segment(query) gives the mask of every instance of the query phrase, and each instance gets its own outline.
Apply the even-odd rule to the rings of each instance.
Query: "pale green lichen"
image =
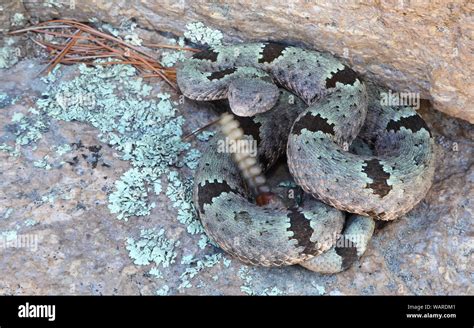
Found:
[[[34,142],[38,140],[42,137],[42,133],[46,131],[48,128],[49,123],[45,115],[41,115],[34,111],[30,111],[31,115],[25,115],[19,112],[14,113],[12,117],[13,129],[14,133],[16,137],[15,142],[16,145],[23,146]]]
[[[210,268],[214,266],[219,263],[220,259],[222,258],[222,254],[216,253],[211,255],[207,255],[202,259],[195,259],[191,256],[187,256],[183,257],[181,263],[184,264],[191,264],[191,266],[187,268],[180,276],[181,283],[178,287],[178,289],[188,288],[193,287],[190,280],[196,276],[199,272],[206,268]]]
[[[140,232],[140,238],[136,241],[132,238],[128,238],[126,248],[129,252],[129,256],[133,259],[135,264],[140,265],[148,265],[151,263],[165,268],[170,266],[174,262],[177,255],[175,251],[175,247],[179,246],[180,242],[166,238],[164,229],[160,229],[158,232],[153,229],[142,229]]]
[[[197,234],[205,232],[200,222],[197,218],[195,209],[192,200],[192,183],[191,179],[182,180],[176,171],[172,171],[167,174],[168,182],[168,187],[165,193],[172,202],[173,207],[177,209],[178,213],[177,217],[178,221],[185,225],[186,225],[188,233],[193,234]]]
[[[15,114],[12,124],[17,135],[15,147],[6,144],[0,145],[0,149],[9,152],[17,151],[19,146],[34,143],[48,129],[50,118],[68,121],[76,121],[89,123],[100,131],[99,138],[103,142],[111,145],[120,152],[122,159],[131,161],[132,168],[124,173],[115,185],[115,189],[109,196],[109,209],[121,219],[139,215],[149,215],[155,204],[149,202],[149,194],[165,192],[177,212],[177,220],[185,225],[189,234],[201,234],[198,245],[202,249],[211,243],[205,234],[192,203],[192,179],[178,173],[175,169],[186,166],[193,170],[197,165],[200,155],[199,151],[191,149],[191,144],[182,141],[182,129],[184,118],[177,115],[177,111],[168,94],[151,95],[152,87],[136,76],[134,67],[117,65],[90,67],[79,65],[80,75],[69,81],[59,81],[57,74],[59,66],[50,74],[42,79],[47,85],[47,90],[37,102],[37,110],[31,108],[27,114],[19,113]],[[176,260],[179,242],[166,237],[164,229],[159,230],[145,229],[140,232],[139,238],[127,238],[126,249],[136,265],[153,265],[148,272],[153,278],[162,279],[163,274],[158,267],[168,267]],[[180,288],[190,287],[192,279],[202,270],[217,265],[222,258],[224,267],[230,266],[230,261],[217,252],[200,259],[183,257],[183,264],[188,265],[180,277]],[[71,150],[69,145],[63,144],[55,148],[56,154],[60,156]],[[58,195],[50,193],[42,197],[41,202],[54,202]],[[213,132],[205,132],[198,136],[198,140],[207,141]],[[43,168],[49,164],[46,157],[35,164]],[[169,294],[169,286],[163,286],[156,294]]]
[[[40,80],[44,83],[51,86],[53,84],[57,81],[59,73],[61,70],[62,66],[63,65],[59,64],[55,66],[52,71],[47,74],[47,75],[40,77]],[[42,96],[47,96],[47,94],[43,94]]]
[[[81,75],[73,80],[61,83],[58,87],[51,83],[55,78],[53,73],[47,81],[51,86],[48,97],[38,100],[38,107],[52,117],[68,121],[75,120],[89,123],[100,130],[100,139],[122,152],[122,159],[131,161],[133,167],[116,182],[116,190],[109,195],[109,209],[121,219],[127,219],[132,216],[148,215],[153,207],[149,202],[149,191],[146,185],[153,185],[155,193],[161,191],[161,176],[168,173],[173,165],[179,167],[191,159],[190,166],[194,166],[198,155],[192,151],[191,158],[182,160],[182,155],[190,148],[190,144],[181,140],[184,118],[177,115],[169,94],[160,94],[150,100],[152,87],[135,76],[136,72],[133,67],[118,65],[111,67],[88,67],[80,64],[79,68]],[[191,211],[190,206],[184,200],[175,205],[181,207],[179,217],[180,221],[192,221],[188,218],[184,219],[185,214]],[[190,230],[197,230],[193,226]]]
[[[115,182],[115,191],[109,195],[109,203],[108,207],[111,212],[117,214],[117,218],[120,219],[128,220],[129,216],[134,215],[140,216],[141,215],[148,215],[153,207],[152,204],[148,204],[148,194],[146,188],[147,178],[146,174],[137,168],[131,168],[122,175],[121,179]]]
[[[13,209],[11,208],[7,208],[4,214],[3,213],[3,218],[6,219],[8,219],[13,211]]]
[[[58,0],[47,0],[43,2],[43,6],[53,8],[53,7],[60,8],[62,7],[62,3],[58,2]]]
[[[160,180],[156,180],[153,184],[153,189],[156,195],[160,194],[162,191],[162,185]]]
[[[119,38],[123,35],[123,41],[135,46],[141,46],[143,43],[143,41],[136,32],[135,30],[138,24],[129,20],[125,20],[120,26],[120,29],[117,29],[111,25],[107,23],[99,24],[99,29],[114,36]],[[98,23],[98,19],[94,18],[89,20],[94,23]]]
[[[162,273],[157,267],[153,267],[153,268],[149,270],[149,274],[156,278],[163,278],[163,274]]]
[[[4,93],[0,93],[0,108],[2,108],[6,107],[9,103],[9,98],[8,94]]]
[[[198,245],[200,249],[204,249],[206,246],[210,244],[210,241],[208,237],[206,236],[208,235],[202,234],[200,240],[198,241]]]
[[[335,290],[328,293],[330,294],[328,295],[333,296],[341,296],[345,294],[343,293],[338,290]]]
[[[194,22],[186,24],[186,30],[183,35],[192,42],[212,46],[217,46],[222,44],[223,35],[221,31],[207,27],[201,22]]]
[[[49,156],[47,155],[46,154],[43,158],[34,162],[33,163],[34,166],[38,168],[41,168],[46,170],[50,170],[52,167],[51,163],[49,163]]]
[[[231,260],[232,259],[225,258],[224,257],[223,262],[224,266],[228,268],[229,266],[230,268]]]
[[[69,200],[73,199],[73,196],[69,194],[64,194],[66,195],[63,195],[62,194],[61,199],[65,200]]]
[[[175,50],[171,51],[162,51],[161,54],[161,58],[160,63],[165,67],[171,67],[175,65],[179,62],[184,60],[186,58],[185,53],[184,51],[180,50]],[[176,45],[180,47],[185,47],[184,38],[180,37],[178,41],[174,39],[170,39],[169,42],[172,45]]]
[[[161,296],[165,296],[169,295],[169,289],[170,289],[168,285],[165,285],[160,288],[160,289],[156,291],[156,295]]]
[[[6,231],[0,232],[0,244],[5,245],[7,245],[17,240],[18,236],[18,232],[15,230],[8,230]]]
[[[199,160],[199,159],[201,156],[201,152],[197,149],[193,149],[189,150],[184,158],[184,160],[187,166],[193,170],[197,168]]]
[[[197,139],[200,141],[205,142],[209,141],[209,139],[215,135],[215,132],[213,131],[203,131],[197,135]]]
[[[23,25],[26,21],[26,18],[23,13],[15,13],[12,17],[12,26],[19,26]]]
[[[255,295],[255,294],[252,288],[252,281],[253,279],[249,272],[248,267],[244,266],[243,266],[239,269],[238,274],[239,278],[245,283],[240,287],[241,291],[249,295]]]
[[[57,146],[55,150],[57,155],[60,156],[61,156],[72,151],[72,147],[68,144],[62,144],[64,145]]]
[[[262,296],[277,296],[284,295],[285,293],[277,287],[274,287],[270,288],[266,288],[259,294]]]
[[[194,256],[191,254],[187,255],[182,256],[181,263],[182,264],[187,264],[185,265],[192,263],[193,259],[194,261]]]
[[[9,156],[18,157],[20,154],[20,149],[19,145],[15,145],[15,147],[9,145],[5,143],[1,143],[3,144],[0,144],[0,151],[7,153]]]
[[[238,274],[239,278],[243,281],[243,285],[240,288],[242,292],[248,295],[273,296],[284,295],[285,293],[276,286],[264,288],[259,291],[256,290],[253,285],[253,278],[250,272],[249,267],[243,266],[239,269]]]
[[[1,48],[0,49],[0,69],[4,69],[12,67],[14,65],[18,62],[20,54],[19,53],[19,48],[12,47],[8,45],[5,46]]]
[[[196,168],[200,153],[196,150],[190,150],[190,145],[181,140],[184,118],[176,115],[176,110],[168,94],[159,94],[151,100],[151,87],[138,78],[134,77],[135,71],[132,67],[117,65],[113,67],[89,67],[79,65],[81,75],[70,81],[55,84],[56,77],[52,73],[45,81],[50,87],[46,95],[37,101],[40,111],[54,118],[68,121],[75,120],[89,123],[100,130],[99,138],[121,152],[122,159],[131,161],[133,167],[125,172],[120,179],[115,182],[115,189],[109,196],[109,208],[112,213],[116,213],[118,218],[126,220],[132,216],[149,215],[155,204],[149,202],[149,192],[162,193],[162,176],[166,177],[167,185],[165,192],[177,212],[177,220],[185,225],[189,234],[202,234],[198,244],[202,248],[209,244],[192,203],[192,180],[182,176],[171,167],[187,166],[192,169]],[[144,230],[138,241],[127,239],[127,247],[130,256],[137,265],[145,265],[152,262],[170,264],[176,255],[173,248],[180,243],[165,239],[163,230],[158,233]],[[203,268],[213,263],[214,257],[198,260],[183,277],[193,276]],[[149,273],[156,278],[163,276],[157,268],[152,268]],[[168,260],[160,258],[164,254],[173,254]],[[60,154],[68,148],[57,148]]]
[[[30,218],[31,219],[28,219],[24,221],[24,225],[29,227],[34,226],[38,224],[38,221],[35,220]]]
[[[53,204],[56,199],[57,195],[54,191],[52,192],[47,194],[41,197],[41,202],[44,203],[49,203]]]
[[[183,61],[186,57],[183,51],[177,51],[173,52],[165,51],[167,52],[163,52],[160,62],[164,67],[170,67],[174,66],[177,62]]]
[[[325,287],[318,284],[314,282],[310,283],[313,285],[316,290],[316,293],[319,295],[324,295],[326,293],[325,288]]]
[[[17,112],[13,114],[11,122],[12,121],[14,123],[20,123],[23,118],[24,118],[24,114]]]
[[[143,42],[143,41],[138,35],[136,29],[138,26],[138,24],[132,20],[125,19],[127,20],[122,21],[120,25],[120,30],[125,32],[124,40],[129,43],[135,46],[141,46]]]

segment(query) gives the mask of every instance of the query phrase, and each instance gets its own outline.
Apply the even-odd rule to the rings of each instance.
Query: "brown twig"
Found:
[[[219,122],[220,120],[220,116],[219,118],[215,120],[210,122],[194,131],[183,137],[183,140],[186,140],[191,137],[197,134],[215,124]]]
[[[163,67],[159,61],[152,55],[143,50],[109,34],[99,31],[88,25],[71,20],[63,19],[58,19],[41,23],[37,25],[10,32],[11,35],[21,33],[32,32],[41,35],[48,35],[58,38],[66,38],[66,44],[56,44],[39,39],[37,40],[30,38],[35,44],[48,51],[52,58],[44,69],[40,73],[45,71],[50,72],[60,63],[67,64],[71,64],[82,63],[88,65],[105,65],[126,64],[133,65],[140,73],[142,78],[150,78],[157,77],[162,79],[176,90],[178,89],[174,82],[176,79],[176,70],[172,68]],[[178,46],[148,43],[145,46],[156,48],[162,48],[186,51],[197,52],[201,50],[188,47],[182,47]],[[182,139],[186,140],[220,121],[219,119],[209,122],[209,123],[187,135]],[[114,58],[117,60],[104,62],[95,62],[91,60],[98,58]],[[75,33],[68,33],[72,30]],[[51,31],[61,29],[61,31]]]
[[[115,37],[105,33],[99,31],[87,25],[71,20],[53,20],[49,22],[53,22],[69,24],[70,24],[87,32],[92,35],[95,35],[114,42],[134,50],[139,53],[150,58],[151,59],[156,60],[151,55],[140,49],[121,40]],[[43,23],[44,24],[48,22]]]
[[[48,64],[45,69],[44,69],[39,73],[42,74],[45,70],[48,74],[56,66],[71,48],[77,41],[78,39],[73,36],[79,36],[82,32],[81,30],[77,30],[69,40],[69,41],[65,47],[61,50],[57,56],[52,59]]]
[[[65,44],[57,44],[38,39],[32,41],[42,48],[47,50],[52,58],[45,69],[49,72],[59,63],[69,64],[82,63],[89,65],[98,65],[129,64],[134,66],[140,73],[142,77],[159,77],[175,89],[177,90],[177,86],[174,82],[176,78],[176,73],[174,68],[169,68],[163,67],[157,59],[152,55],[140,48],[130,44],[118,38],[98,30],[90,26],[73,20],[63,19],[58,19],[41,23],[33,26],[10,32],[9,34],[16,34],[30,32],[42,35],[49,35],[55,38],[66,38]],[[150,47],[156,47],[190,51],[200,51],[193,48],[169,45],[149,44]],[[101,63],[97,63],[90,60],[107,57],[115,58],[118,60]]]

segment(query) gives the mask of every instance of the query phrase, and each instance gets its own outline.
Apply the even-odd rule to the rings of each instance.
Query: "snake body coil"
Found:
[[[203,155],[195,178],[194,200],[206,231],[223,249],[248,263],[270,266],[279,265],[300,264],[314,271],[337,272],[346,268],[363,253],[374,228],[373,219],[392,220],[408,212],[424,197],[430,187],[434,171],[433,140],[429,130],[422,118],[410,107],[381,106],[379,88],[366,86],[352,70],[330,55],[273,43],[252,43],[232,46],[224,46],[198,53],[184,62],[177,72],[177,80],[182,93],[191,99],[210,100],[228,98],[231,109],[239,118],[245,137],[258,143],[258,158],[264,168],[269,168],[286,148],[289,169],[295,180],[308,194],[300,207],[281,209],[258,207],[252,203],[250,194],[231,155],[219,152],[216,144],[226,136],[217,135]],[[344,231],[341,236],[345,215],[342,211],[358,214],[348,219]],[[291,92],[282,91],[277,88],[282,87]]]

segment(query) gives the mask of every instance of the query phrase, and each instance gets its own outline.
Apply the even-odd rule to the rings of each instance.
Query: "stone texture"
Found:
[[[316,274],[296,266],[284,268],[250,268],[233,259],[228,267],[221,261],[213,267],[205,267],[192,279],[193,287],[179,289],[180,277],[189,267],[180,263],[184,256],[191,254],[200,259],[221,251],[209,246],[204,249],[197,247],[197,237],[187,234],[185,226],[176,220],[176,211],[163,195],[156,197],[157,205],[150,216],[132,218],[127,222],[117,220],[107,207],[107,196],[113,188],[114,181],[129,168],[129,163],[118,159],[117,152],[97,139],[98,131],[88,125],[76,122],[53,121],[50,128],[38,142],[36,150],[29,146],[23,148],[18,158],[0,151],[0,234],[13,231],[20,236],[33,235],[38,237],[38,248],[0,248],[0,294],[153,294],[166,283],[171,294],[244,294],[250,290],[254,293],[315,294],[333,295],[344,294],[474,294],[472,280],[474,250],[473,211],[474,127],[466,122],[432,110],[423,102],[422,114],[435,135],[438,160],[434,185],[425,199],[406,216],[377,230],[366,254],[358,264],[342,274],[331,276]],[[15,113],[25,113],[40,95],[45,86],[36,78],[32,78],[41,66],[39,59],[21,61],[10,69],[1,71],[0,93],[7,93],[10,98],[19,97],[14,105],[3,105],[0,109],[0,139],[7,141],[11,139],[10,122]],[[177,250],[177,262],[163,270],[163,278],[157,279],[150,275],[148,266],[136,266],[125,248],[127,238],[136,238],[140,229],[163,227],[168,237],[181,242]],[[192,102],[185,102],[180,109],[186,119],[188,132],[203,125],[216,115]],[[53,167],[49,170],[33,166],[35,161],[50,153],[52,148],[64,143],[70,144],[73,151],[65,155],[65,164],[59,164],[59,160],[52,156]],[[67,79],[75,74],[74,67],[63,68],[62,78]],[[87,159],[91,153],[99,160],[95,168]],[[156,86],[159,91],[167,86],[161,83]],[[194,142],[200,149],[205,145]]]
[[[468,123],[434,110],[427,102],[423,102],[421,112],[436,137],[437,166],[434,184],[426,198],[409,214],[397,221],[378,228],[366,254],[357,265],[338,275],[328,276],[313,273],[297,266],[284,268],[252,268],[233,260],[228,267],[222,260],[216,265],[202,268],[191,280],[192,288],[180,288],[181,276],[197,264],[182,264],[183,258],[192,254],[198,261],[222,252],[211,246],[198,248],[198,236],[187,234],[185,226],[176,220],[177,212],[165,195],[152,198],[158,204],[150,216],[130,218],[128,222],[117,220],[106,206],[115,182],[131,165],[120,159],[116,151],[98,140],[98,130],[86,124],[75,122],[52,121],[49,129],[37,143],[37,148],[25,146],[17,158],[0,151],[0,237],[19,236],[37,238],[37,249],[0,247],[0,294],[154,294],[166,286],[169,294],[322,294],[327,295],[350,294],[474,294],[472,275],[474,271],[474,232],[472,223],[474,191],[474,127]],[[187,22],[199,20],[226,32],[228,41],[273,39],[282,40],[332,52],[345,59],[369,79],[381,82],[396,90],[420,91],[423,97],[433,100],[435,108],[472,122],[472,26],[472,4],[462,1],[447,5],[416,1],[376,2],[367,4],[301,1],[267,5],[242,1],[222,2],[146,1],[54,1],[10,1],[0,5],[0,29],[13,29],[13,13],[21,13],[31,21],[67,17],[87,21],[93,17],[114,24],[134,17],[142,28],[139,37],[158,43],[166,41],[152,30],[169,31],[181,35]],[[44,63],[38,57],[21,61],[7,70],[0,70],[0,143],[12,141],[11,119],[15,113],[27,113],[46,87],[36,76]],[[163,227],[168,238],[179,241],[176,262],[169,267],[161,269],[163,277],[158,279],[150,274],[150,266],[135,265],[126,248],[128,238],[138,238],[141,229]],[[179,109],[186,119],[186,132],[192,131],[216,117],[209,109],[193,102],[184,102]],[[35,167],[35,163],[63,143],[69,144],[73,150],[62,157],[51,156],[52,169]],[[15,40],[22,56],[37,57],[37,50],[22,37]],[[73,66],[61,69],[61,79],[67,80],[78,73]],[[157,81],[154,92],[172,92],[169,87]],[[205,144],[194,141],[194,146],[202,149]],[[189,170],[182,170],[182,174],[190,176]]]
[[[419,92],[423,98],[432,100],[435,109],[474,123],[474,114],[472,106],[474,101],[473,58],[474,47],[472,36],[474,23],[472,14],[474,7],[473,1],[463,0],[450,2],[421,0],[377,1],[362,2],[356,1],[278,1],[266,2],[244,1],[203,1],[169,0],[156,2],[152,0],[118,0],[113,2],[89,0],[57,0],[51,1],[23,1],[28,16],[34,20],[45,20],[53,18],[72,18],[83,21],[95,19],[116,25],[125,20],[134,18],[142,28],[159,31],[167,31],[181,35],[187,22],[201,21],[210,26],[221,30],[229,36],[228,41],[247,40],[273,40],[305,45],[312,48],[333,53],[344,60],[368,79],[384,84],[394,90]],[[3,12],[1,21],[7,22],[8,13]],[[14,6],[7,10],[16,10]]]
[[[0,4],[0,32],[6,32],[12,29],[16,29],[22,26],[26,23],[27,15],[26,10],[24,6],[22,1],[13,0],[11,1],[2,1]]]

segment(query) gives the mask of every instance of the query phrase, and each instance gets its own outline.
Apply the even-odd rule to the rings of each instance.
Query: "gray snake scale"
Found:
[[[296,183],[306,192],[301,203],[291,207],[257,206],[231,154],[218,151],[218,142],[226,137],[222,134],[215,135],[201,159],[195,176],[194,201],[206,232],[221,248],[246,263],[267,266],[280,266],[298,264],[316,272],[333,273],[346,269],[363,254],[374,230],[374,220],[393,220],[410,211],[426,194],[431,186],[434,170],[433,138],[426,124],[413,108],[404,106],[382,106],[380,100],[380,88],[363,82],[354,71],[330,55],[295,47],[265,42],[216,47],[196,54],[182,63],[177,72],[178,85],[185,96],[191,99],[205,101],[227,98],[231,109],[237,115],[246,139],[256,141],[258,145],[257,157],[265,169],[270,168],[285,150],[289,169]]]

